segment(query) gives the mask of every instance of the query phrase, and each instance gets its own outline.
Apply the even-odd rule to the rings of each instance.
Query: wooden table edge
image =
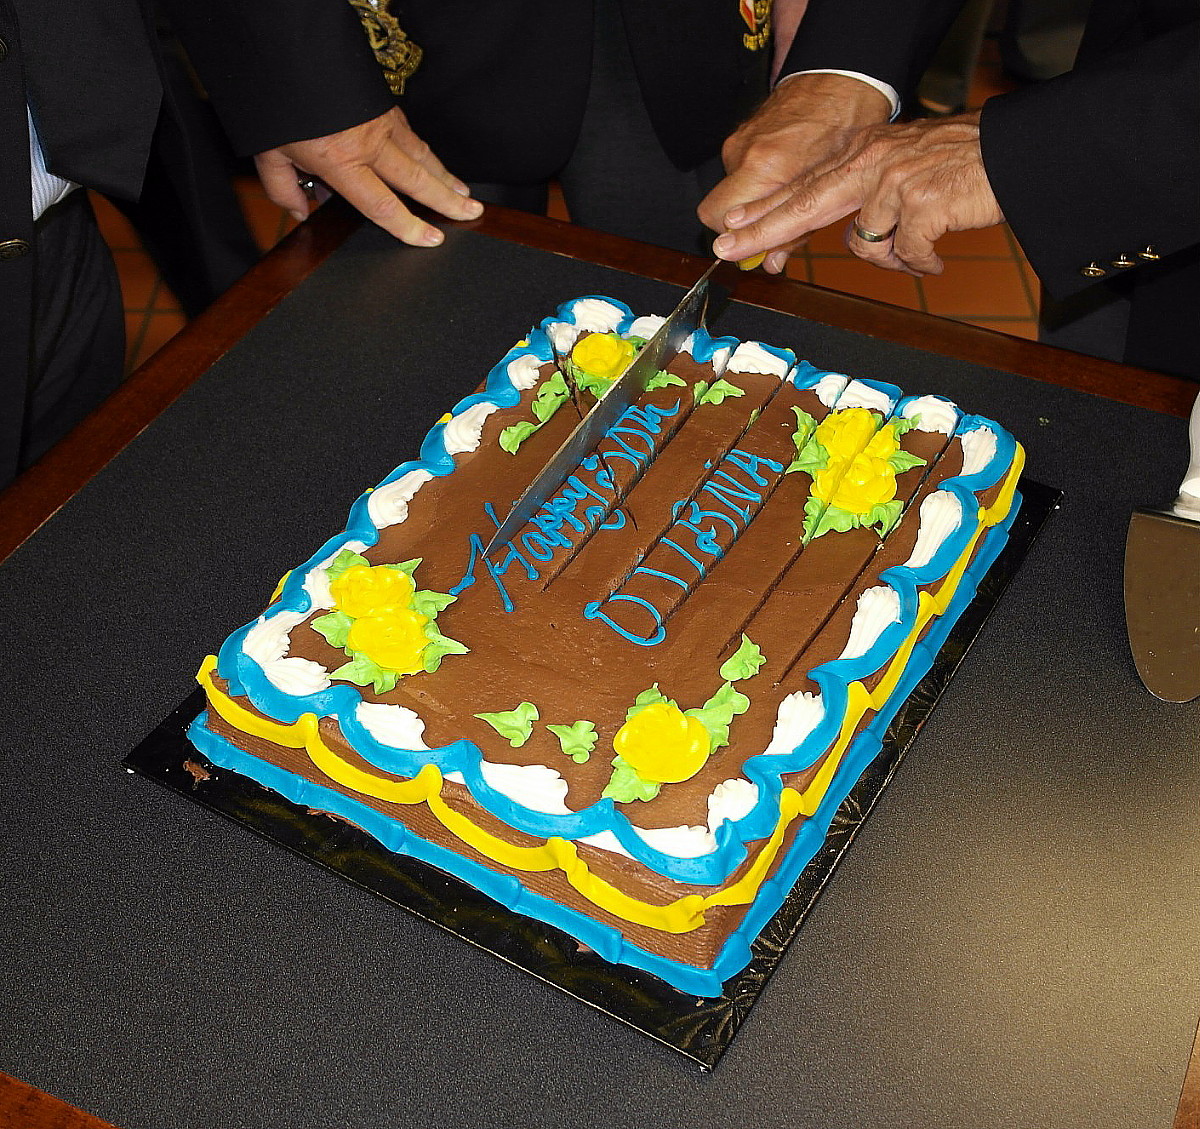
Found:
[[[137,370],[116,393],[0,495],[0,564],[274,307],[336,251],[362,220],[337,199],[329,202],[271,251],[225,294]],[[1051,348],[988,330],[758,272],[739,274],[732,266],[726,275],[740,301],[1161,412],[1186,417],[1197,391],[1191,382]],[[683,286],[690,286],[707,264],[702,258],[491,205],[479,221],[449,225]]]

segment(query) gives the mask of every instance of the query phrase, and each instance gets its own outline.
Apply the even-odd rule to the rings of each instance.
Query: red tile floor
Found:
[[[848,253],[842,242],[842,224],[817,232],[789,264],[790,276],[834,289],[1028,338],[1036,338],[1037,281],[1007,226],[946,235],[937,246],[947,266],[944,275],[919,279],[869,266]],[[186,319],[125,219],[103,199],[94,200],[101,228],[116,258],[124,294],[127,335],[127,359],[131,369],[142,363],[184,326]],[[270,248],[295,225],[292,219],[268,200],[253,177],[238,180],[237,190],[252,231],[263,250]],[[979,106],[989,96],[1011,88],[1000,72],[992,44],[987,44],[972,87],[971,106]],[[551,214],[567,219],[561,200],[552,201]]]

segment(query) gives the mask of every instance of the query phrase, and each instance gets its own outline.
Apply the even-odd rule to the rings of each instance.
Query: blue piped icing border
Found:
[[[741,820],[723,822],[714,832],[715,850],[699,857],[681,858],[650,847],[611,799],[603,799],[577,813],[538,813],[490,787],[481,771],[482,750],[465,738],[431,750],[405,750],[382,744],[367,732],[355,715],[362,698],[358,688],[346,682],[308,695],[289,695],[276,688],[243,649],[246,636],[259,620],[232,632],[219,651],[217,670],[235,696],[246,696],[259,712],[290,725],[307,712],[334,719],[362,757],[379,769],[400,776],[414,776],[426,762],[435,764],[443,774],[459,772],[476,802],[515,829],[539,836],[578,839],[610,831],[632,859],[677,882],[719,886],[747,858],[746,844],[770,834],[775,825],[783,775],[810,767],[838,734],[850,684],[884,664],[907,633],[916,614],[916,587],[939,580],[957,560],[975,528],[966,522],[944,542],[932,560],[921,570],[893,568],[883,577],[900,595],[901,616],[860,659],[829,662],[811,672],[811,679],[822,691],[823,719],[790,754],[755,754],[744,763],[744,776],[759,789],[757,802]],[[555,354],[547,331],[554,322],[573,324],[579,302],[598,299],[622,311],[615,332],[626,331],[635,318],[627,306],[612,299],[595,296],[568,301],[530,333],[527,344],[515,346],[489,371],[484,390],[462,399],[450,413],[454,417],[480,403],[513,407],[521,397],[508,372],[509,364],[526,356],[547,364]],[[326,542],[305,564],[291,573],[278,598],[263,615],[311,612],[313,603],[303,585],[310,571],[351,543],[374,545],[380,532],[369,516],[369,490],[354,502],[345,531]],[[953,491],[963,504],[964,515],[974,512],[974,493],[994,485],[1010,466],[1016,443],[1000,425],[977,416],[961,417],[956,435],[987,425],[997,436],[997,451],[989,463],[976,474],[949,479],[938,488]],[[445,422],[438,422],[425,437],[418,458],[402,464],[380,483],[378,489],[417,469],[439,478],[452,472],[455,464],[444,443]],[[828,375],[843,376],[796,360],[793,351],[762,345],[791,366],[787,377],[798,388],[811,388]],[[708,359],[737,339],[711,337],[700,329],[693,357]],[[884,394],[897,411],[908,399],[896,385],[858,378],[858,382]]]
[[[1004,544],[1021,503],[1018,495],[1007,518],[988,532],[945,613],[934,620],[927,635],[914,648],[912,657],[895,689],[867,727],[851,743],[815,813],[802,824],[776,873],[763,884],[738,928],[727,940],[710,970],[654,954],[626,940],[616,929],[527,889],[513,875],[503,875],[421,837],[367,805],[253,757],[208,728],[206,710],[192,722],[187,734],[196,748],[214,764],[249,777],[296,804],[334,813],[355,823],[393,853],[407,855],[451,873],[513,911],[558,927],[596,951],[604,960],[645,970],[684,992],[703,997],[720,996],[725,981],[749,964],[753,941],[782,904],[793,885],[824,842],[834,815],[866,768],[879,753],[887,727],[920,679],[928,672],[940,648]]]

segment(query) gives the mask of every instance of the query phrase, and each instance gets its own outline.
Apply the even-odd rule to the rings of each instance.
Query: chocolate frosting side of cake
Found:
[[[598,355],[634,320],[618,302],[590,298],[568,304],[497,364],[484,388],[433,429],[417,464],[406,464],[357,504],[349,527],[291,579],[265,618],[227,640],[210,686],[210,732],[260,762],[354,800],[428,843],[489,870],[520,908],[523,888],[663,959],[653,970],[696,988],[686,968],[726,971],[748,944],[742,922],[757,922],[800,857],[791,846],[842,759],[869,748],[876,712],[897,706],[895,687],[908,653],[967,592],[956,587],[982,536],[1011,509],[1021,452],[1002,429],[937,400],[799,365],[784,351],[698,334],[502,555],[485,562],[481,548],[522,488],[557,448],[592,400],[570,358],[591,334]],[[437,661],[389,676],[350,645],[365,623],[380,654],[406,654],[414,630],[437,643]],[[344,611],[340,575],[352,567],[367,588],[407,593],[411,607]],[[609,944],[610,959],[648,964]],[[382,745],[365,723],[391,726]]]

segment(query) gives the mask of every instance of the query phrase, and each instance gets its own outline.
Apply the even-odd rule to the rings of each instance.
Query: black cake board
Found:
[[[882,793],[1062,495],[1059,490],[1022,478],[1019,488],[1023,500],[1007,542],[949,634],[934,663],[891,721],[880,752],[838,809],[822,847],[804,869],[787,898],[754,943],[751,964],[725,982],[723,994],[707,999],[688,994],[641,970],[609,963],[555,927],[510,911],[462,881],[423,862],[392,853],[360,828],[295,804],[247,778],[210,764],[186,739],[186,728],[205,706],[203,692],[197,689],[124,759],[124,766],[206,806],[248,829],[338,873],[350,881],[514,965],[688,1057],[704,1071],[713,1069],[757,1000],[815,902]]]

